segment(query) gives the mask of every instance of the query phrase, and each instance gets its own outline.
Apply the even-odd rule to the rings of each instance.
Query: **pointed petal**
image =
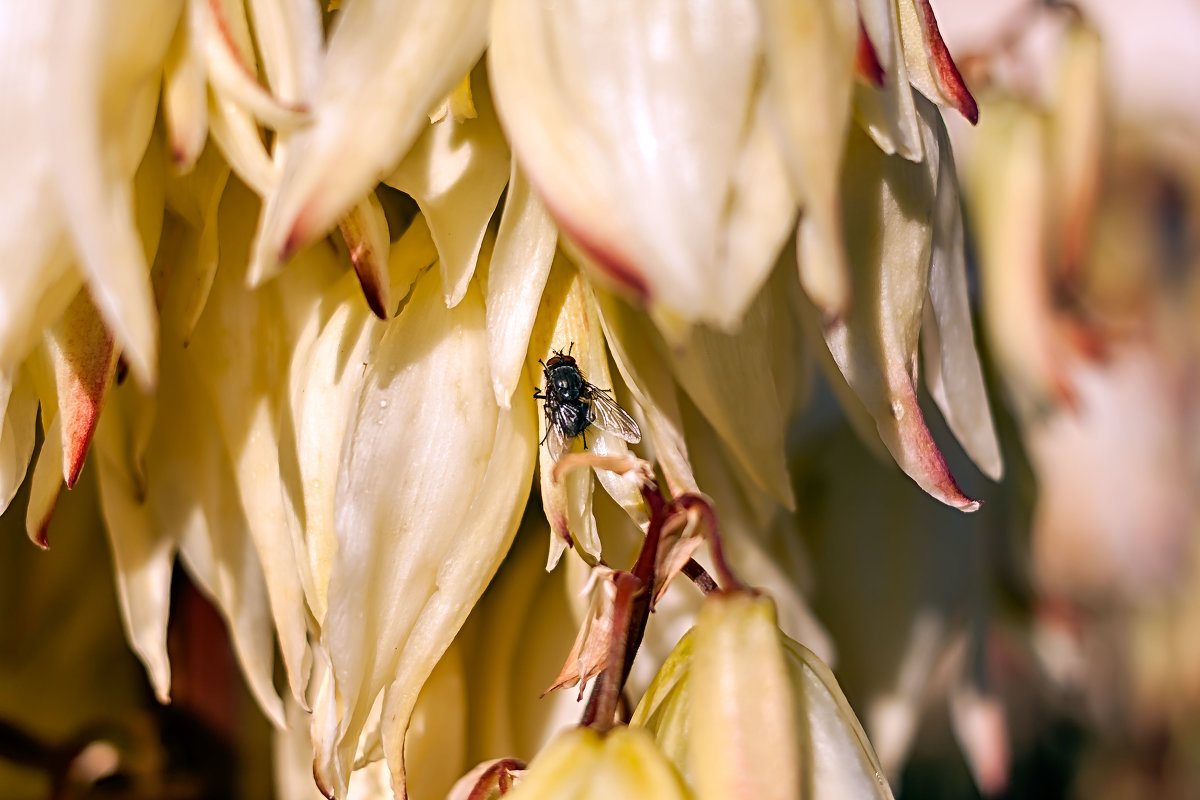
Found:
[[[24,369],[19,369],[14,378],[0,372],[0,515],[6,510],[24,479],[29,468],[36,437],[37,396]]]
[[[994,480],[1000,480],[1003,466],[975,342],[968,295],[962,221],[957,178],[950,142],[939,111],[926,101],[922,101],[923,114],[937,133],[940,154],[933,225],[932,255],[927,302],[921,333],[926,385],[950,428],[967,453],[982,471]]]
[[[291,410],[296,434],[296,447],[303,498],[306,551],[316,593],[307,599],[318,625],[324,621],[327,605],[327,589],[337,545],[335,526],[335,493],[345,437],[356,408],[364,374],[363,365],[369,361],[384,327],[375,323],[362,304],[353,281],[347,276],[319,307],[313,308],[298,336],[292,357],[289,381]]]
[[[116,360],[112,337],[106,328],[86,291],[80,291],[56,327],[47,334],[48,348],[54,367],[63,449],[62,476],[68,488],[74,485],[82,468],[104,403],[105,395],[115,374]]]
[[[842,243],[838,184],[850,107],[858,26],[852,3],[818,0],[760,0],[768,70],[767,87],[778,115],[776,127],[793,186],[805,205],[797,240],[801,283],[826,320],[841,318],[849,302],[848,268]]]
[[[372,361],[343,454],[337,494],[338,549],[331,576],[322,645],[332,661],[338,704],[321,704],[316,711],[337,720],[335,737],[320,740],[315,767],[321,782],[343,797],[359,738],[374,700],[386,686],[384,744],[398,797],[402,795],[404,733],[418,692],[506,552],[525,502],[536,449],[531,387],[514,395],[525,400],[508,412],[499,412],[489,392],[478,392],[478,375],[486,373],[487,358],[482,297],[472,288],[454,309],[444,307],[438,273],[430,270],[418,281],[411,299],[387,330]],[[446,381],[446,365],[453,364],[456,379]]]
[[[163,114],[168,140],[168,152],[177,170],[182,173],[190,172],[202,152],[208,133],[208,85],[200,38],[195,19],[201,9],[199,3],[189,2],[177,28],[166,55],[163,80]]]
[[[486,229],[508,178],[510,167],[509,153],[493,109],[484,69],[474,71],[472,93],[478,113],[475,118],[461,119],[452,114],[427,128],[386,183],[412,196],[426,218],[439,254],[447,305],[454,305],[460,301],[474,272]]]
[[[862,132],[852,131],[843,188],[844,215],[847,221],[846,246],[854,272],[854,302],[851,316],[826,330],[825,339],[837,365],[874,420],[882,440],[900,467],[934,498],[970,512],[980,505],[960,492],[923,419],[914,385],[918,337],[928,282],[932,244],[932,217],[935,194],[937,139],[933,131],[926,130],[927,164],[915,165],[896,156],[885,156]]]
[[[338,224],[364,295],[373,313],[380,319],[387,320],[392,306],[390,295],[390,280],[388,269],[390,245],[388,224],[381,204],[372,191],[350,211]]]
[[[647,428],[646,437],[663,472],[672,495],[698,491],[689,458],[678,401],[676,384],[662,364],[655,349],[644,345],[659,336],[646,318],[612,295],[602,290],[597,290],[596,295],[602,326],[615,363],[626,385],[644,413]]]
[[[979,117],[978,107],[975,100],[966,86],[941,36],[929,0],[898,0],[899,20],[905,60],[913,86],[929,99],[943,106],[955,108],[972,124],[977,124]]]
[[[899,154],[910,161],[919,162],[925,158],[923,142],[907,66],[905,62],[897,8],[895,0],[864,0],[860,5],[864,27],[883,66],[883,84],[878,87],[859,85],[855,87],[855,113],[860,122],[884,153]]]
[[[56,503],[62,487],[62,471],[63,451],[61,417],[53,416],[49,428],[45,430],[45,438],[33,469],[30,493],[26,514],[26,532],[32,542],[44,550],[49,549],[48,532]],[[52,410],[43,412],[43,426],[47,415],[54,414]]]
[[[230,20],[226,15],[223,3],[210,0],[194,0],[189,4],[197,12],[189,15],[189,22],[197,23],[206,72],[216,94],[244,109],[269,127],[284,130],[296,127],[305,121],[305,114],[301,109],[275,97],[258,82],[253,65],[242,60],[239,50],[230,33]],[[245,15],[239,2],[236,7]]]
[[[106,2],[84,2],[59,15],[58,54],[50,75],[49,96],[57,98],[50,108],[47,133],[56,154],[53,165],[69,229],[95,302],[118,340],[136,378],[145,386],[152,384],[156,357],[157,323],[145,254],[135,226],[129,181],[143,150],[155,116],[161,64],[178,17],[179,3],[144,2],[114,18]]]
[[[514,160],[504,208],[487,275],[485,300],[490,370],[498,404],[503,408],[509,408],[512,395],[524,369],[537,310],[553,262],[557,240],[557,230],[551,218]]]
[[[349,208],[401,159],[428,125],[427,113],[443,98],[480,57],[486,42],[487,2],[447,3],[436,0],[397,4],[383,0],[362,0],[342,7],[330,34],[320,76],[310,104],[312,124],[291,136],[278,192],[270,197],[262,216],[250,278],[255,285],[276,273],[280,264],[304,246],[324,235]]]
[[[296,281],[253,292],[246,289],[244,271],[258,202],[243,185],[234,183],[225,191],[220,208],[221,243],[220,260],[206,314],[202,315],[186,352],[215,411],[221,435],[230,454],[239,495],[265,577],[291,691],[302,702],[307,687],[309,659],[305,597],[314,595],[313,576],[305,567],[303,536],[296,505],[300,496],[288,449],[280,447],[290,436],[282,424],[280,407],[285,386],[288,354],[287,312],[299,313],[304,299],[281,296],[291,287],[300,295],[306,290],[298,285],[309,269],[336,275],[341,268],[328,248],[312,248],[298,267]]]
[[[731,328],[771,264],[778,238],[776,214],[790,217],[793,209],[777,207],[778,175],[767,175],[764,185],[751,187],[745,176],[765,173],[760,160],[778,159],[778,151],[749,132],[754,118],[759,34],[756,10],[749,0],[713,5],[652,2],[601,5],[585,2],[545,4],[530,0],[500,0],[494,7],[489,62],[497,106],[518,160],[576,250],[608,280],[641,301],[650,301],[686,320],[702,319]],[[752,220],[743,206],[763,207],[770,197],[771,214]],[[739,189],[734,220],[729,219],[731,189]],[[755,246],[728,251],[751,238]]]
[[[137,416],[144,411],[145,401],[130,386],[116,392],[101,420],[96,437],[96,468],[99,481],[101,507],[113,555],[119,603],[128,641],[146,667],[150,682],[160,703],[169,703],[171,676],[166,644],[172,570],[174,563],[175,543],[156,528],[146,501],[145,487],[138,476],[141,471],[132,462],[132,445]]]

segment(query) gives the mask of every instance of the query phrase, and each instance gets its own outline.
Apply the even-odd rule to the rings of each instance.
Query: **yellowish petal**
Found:
[[[837,196],[846,132],[849,122],[857,26],[852,3],[821,0],[760,0],[767,62],[767,90],[772,96],[777,129],[793,188],[804,205],[797,241],[801,282],[826,321],[843,316],[850,300],[848,269],[841,236],[841,208]]]
[[[541,297],[553,262],[558,237],[555,225],[526,178],[513,161],[504,208],[487,274],[486,313],[492,382],[498,404],[505,409],[510,406],[512,394],[524,370],[531,336]]]
[[[460,301],[475,270],[485,231],[509,176],[510,158],[487,88],[485,71],[474,71],[472,93],[478,113],[474,118],[462,119],[450,114],[424,130],[397,169],[385,182],[413,197],[426,218],[439,254],[447,305],[455,305]]]
[[[854,302],[848,319],[829,328],[824,336],[838,367],[870,414],[883,441],[900,467],[933,497],[963,510],[974,511],[980,505],[961,493],[923,419],[916,392],[916,352],[924,302],[928,288],[935,194],[937,139],[933,131],[926,129],[927,164],[919,165],[881,153],[864,133],[852,131],[842,192],[847,229],[846,246],[854,272]]]
[[[338,548],[331,575],[322,645],[332,663],[336,694],[316,706],[315,728],[337,730],[332,738],[319,740],[316,769],[321,781],[342,797],[361,731],[376,697],[385,689],[383,743],[397,788],[402,787],[404,733],[419,690],[508,549],[527,494],[536,448],[532,387],[514,396],[525,400],[508,412],[499,411],[490,392],[478,388],[488,370],[483,305],[478,289],[470,289],[455,309],[445,309],[438,272],[430,270],[416,283],[411,299],[383,336],[370,366],[343,454],[337,497]]]
[[[747,176],[770,172],[761,165],[779,157],[772,145],[750,132],[755,114],[759,28],[756,10],[749,0],[715,5],[648,2],[598,5],[586,2],[543,4],[529,0],[500,0],[494,7],[489,63],[499,112],[518,160],[582,259],[623,290],[686,320],[702,319],[732,328],[772,262],[779,237],[776,215],[790,216],[774,175],[766,175],[763,186],[751,186]],[[728,217],[730,194],[736,187],[771,198],[770,213],[752,220],[747,208],[768,201],[738,193],[732,223]]]
[[[361,0],[341,8],[333,24],[319,77],[309,107],[313,123],[290,138],[278,191],[270,195],[261,220],[250,281],[257,284],[275,273],[283,261],[326,233],[349,208],[397,165],[428,125],[428,113],[476,63],[486,44],[488,3],[478,0],[465,3],[446,3],[436,0],[399,4],[383,0]]]
[[[0,513],[7,509],[24,478],[29,467],[36,435],[37,396],[24,369],[19,369],[14,378],[0,372],[0,458]]]
[[[956,172],[950,142],[940,114],[932,104],[921,99],[922,113],[937,133],[939,160],[933,227],[932,253],[927,300],[921,332],[926,385],[952,432],[975,463],[993,480],[999,480],[1004,470],[976,346],[968,293],[963,235],[963,226]]]
[[[157,322],[145,255],[135,224],[130,180],[144,150],[157,109],[161,65],[178,18],[181,3],[145,2],[114,17],[106,2],[86,2],[55,10],[47,3],[47,12],[56,15],[56,56],[48,73],[47,95],[55,99],[47,111],[47,145],[54,154],[52,164],[69,229],[94,300],[122,348],[135,376],[144,386],[152,383],[156,358]]]

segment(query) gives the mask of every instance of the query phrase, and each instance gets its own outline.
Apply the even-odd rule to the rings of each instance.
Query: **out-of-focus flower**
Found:
[[[744,592],[711,595],[701,610],[696,625],[670,655],[634,713],[631,725],[648,727],[699,798],[892,798],[892,793],[869,741],[829,669],[807,649],[780,633],[772,602],[767,598]]]

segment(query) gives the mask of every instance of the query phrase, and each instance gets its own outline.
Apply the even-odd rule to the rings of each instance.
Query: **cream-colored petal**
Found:
[[[315,0],[247,0],[264,73],[273,94],[283,103],[295,103],[311,97],[319,76],[319,68],[324,36],[320,4]]]
[[[948,135],[938,109],[921,98],[922,113],[937,135],[939,158],[933,226],[932,252],[927,301],[921,333],[926,385],[951,430],[973,461],[993,480],[999,480],[1004,470],[975,342],[967,285],[962,216],[955,165]]]
[[[863,132],[852,131],[842,192],[846,228],[846,247],[854,273],[854,300],[850,316],[826,330],[825,339],[838,367],[874,420],[880,436],[899,466],[933,497],[963,510],[972,511],[980,505],[961,493],[924,421],[916,393],[916,351],[930,267],[935,194],[937,135],[926,129],[927,164],[919,165],[881,153]]]
[[[477,116],[462,120],[452,114],[429,126],[416,141],[397,169],[384,182],[414,197],[427,221],[438,250],[447,305],[453,306],[460,301],[475,270],[486,229],[509,176],[510,158],[488,91],[485,72],[482,68],[474,71],[471,81]]]
[[[226,14],[225,3],[208,0],[189,0],[190,5],[196,8],[195,13],[189,13],[189,21],[197,25],[206,71],[215,93],[244,109],[269,127],[284,130],[296,127],[305,121],[305,115],[300,109],[276,98],[258,82],[254,63],[244,60],[238,46],[230,32],[232,17]],[[245,13],[241,2],[228,4],[237,8],[239,17],[244,18]]]
[[[33,469],[29,501],[26,512],[26,532],[32,542],[43,549],[48,549],[48,530],[62,486],[62,462],[63,458],[62,425],[61,418],[43,404],[42,421],[45,426],[47,418],[51,420]]]
[[[494,9],[489,64],[499,112],[519,162],[578,252],[613,284],[686,320],[701,319],[732,327],[765,268],[760,264],[727,270],[726,238],[776,238],[773,215],[753,222],[739,213],[732,233],[727,215],[736,172],[756,172],[759,148],[770,148],[756,139],[753,153],[742,159],[755,102],[760,27],[756,10],[749,0],[711,6],[699,3],[631,2],[598,5],[586,2],[543,4],[529,0],[499,0]],[[771,248],[770,244],[727,255],[735,261]],[[767,196],[776,186],[768,179]]]
[[[494,250],[487,271],[485,300],[490,370],[497,401],[502,408],[510,407],[511,397],[524,369],[537,311],[556,251],[557,230],[551,218],[514,160]]]
[[[386,687],[384,743],[395,783],[401,781],[403,736],[417,693],[507,550],[528,491],[536,446],[531,386],[524,390],[524,402],[501,414],[489,391],[479,392],[479,377],[488,370],[483,305],[478,289],[471,289],[456,308],[445,308],[438,272],[429,271],[418,281],[404,310],[389,326],[371,363],[344,450],[337,494],[338,548],[331,575],[322,644],[332,663],[338,702],[317,705],[314,726],[322,727],[333,721],[337,730],[329,750],[322,739],[315,769],[322,782],[342,797],[360,734],[374,700]]]
[[[180,12],[181,3],[150,1],[124,8],[120,16],[111,15],[108,2],[86,2],[58,9],[55,41],[58,53],[48,74],[47,95],[57,99],[48,110],[46,136],[54,154],[52,165],[69,230],[97,306],[114,333],[135,376],[145,386],[153,381],[157,339],[157,322],[146,260],[133,219],[133,200],[129,182],[145,148],[157,107],[161,65]]]
[[[488,3],[482,0],[454,4],[433,0],[399,4],[383,0],[359,0],[342,8],[334,21],[319,78],[309,105],[313,123],[290,138],[278,192],[271,195],[262,215],[250,280],[256,284],[276,273],[281,263],[307,244],[324,235],[348,209],[396,165],[428,125],[427,114],[475,64],[486,46]]]
[[[18,369],[14,377],[0,372],[0,513],[7,509],[29,469],[36,436],[37,396],[24,369]]]
[[[383,330],[366,309],[355,281],[348,273],[318,307],[311,310],[293,349],[289,382],[291,411],[296,434],[296,447],[304,504],[305,550],[315,593],[308,596],[309,605],[318,624],[322,623],[326,614],[328,581],[337,545],[335,529],[335,493],[346,431],[355,411],[366,365]]]
[[[168,151],[176,169],[184,173],[191,171],[202,151],[208,134],[208,85],[201,40],[197,18],[202,11],[200,2],[188,2],[167,52],[164,65],[163,88],[163,113],[168,141]]]
[[[316,270],[336,275],[339,269],[329,249],[313,248],[291,282],[249,292],[244,286],[244,272],[258,200],[241,184],[231,184],[224,194],[220,208],[221,244],[220,261],[206,312],[200,319],[187,352],[211,403],[233,463],[238,492],[263,569],[290,687],[298,700],[304,697],[309,661],[305,597],[317,594],[304,554],[303,536],[296,504],[301,496],[288,447],[280,446],[290,438],[282,413],[291,336],[287,328],[290,313],[300,313],[297,304],[312,291],[303,286],[295,289],[297,299],[283,295]]]
[[[771,93],[776,116],[776,127],[793,187],[805,206],[797,237],[801,282],[825,320],[836,320],[844,314],[850,300],[848,269],[841,236],[841,207],[838,200],[838,184],[849,117],[858,26],[853,4],[844,0],[760,0],[767,64],[767,91]]]
[[[269,196],[277,187],[279,180],[279,167],[270,157],[261,138],[257,125],[250,113],[226,98],[212,95],[210,101],[210,129],[212,137],[237,176],[261,196]]]
[[[900,30],[905,59],[912,85],[927,98],[940,105],[957,109],[973,125],[979,120],[977,104],[966,86],[941,36],[929,0],[897,0]]]
[[[114,392],[97,430],[95,462],[99,481],[101,507],[113,555],[118,598],[127,637],[134,651],[146,666],[150,682],[160,703],[170,699],[171,675],[166,643],[172,569],[174,564],[175,543],[156,526],[146,500],[145,488],[139,477],[141,470],[132,461],[134,434],[138,418],[149,401],[139,395],[131,385]]]
[[[703,606],[694,633],[690,691],[704,700],[692,703],[688,736],[690,744],[688,756],[698,799],[719,798],[776,798],[783,800],[801,796],[802,774],[809,765],[798,759],[803,738],[798,725],[803,718],[785,699],[794,694],[771,602],[763,598],[737,594],[726,597],[714,596]]]
[[[678,401],[676,384],[658,359],[656,349],[645,345],[659,336],[644,316],[604,290],[596,290],[596,295],[602,326],[615,363],[626,385],[644,413],[647,437],[665,477],[672,495],[698,491],[689,458]]]
[[[810,650],[782,636],[789,671],[797,688],[796,698],[797,710],[807,729],[804,760],[811,770],[810,784],[814,800],[837,800],[841,798],[860,798],[864,800],[892,800],[893,794],[872,746],[831,671]]]
[[[859,6],[864,27],[883,68],[884,84],[879,88],[856,83],[854,105],[856,117],[881,149],[887,154],[899,154],[911,161],[920,162],[925,155],[921,132],[901,40],[897,0],[864,0]]]
[[[1037,112],[1013,101],[988,105],[990,117],[980,129],[967,179],[968,205],[978,245],[984,329],[1010,392],[1020,413],[1035,414],[1054,405],[1073,402],[1074,391],[1063,346],[1059,338],[1050,289],[1048,265],[1049,236],[1047,214],[1052,181],[1047,173],[1047,137],[1045,119]]]

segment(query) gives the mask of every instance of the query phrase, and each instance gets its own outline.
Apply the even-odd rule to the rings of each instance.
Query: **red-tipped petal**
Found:
[[[876,87],[882,87],[885,82],[885,72],[875,48],[871,41],[864,25],[860,17],[859,24],[859,30],[855,66],[857,76],[864,81]]]

